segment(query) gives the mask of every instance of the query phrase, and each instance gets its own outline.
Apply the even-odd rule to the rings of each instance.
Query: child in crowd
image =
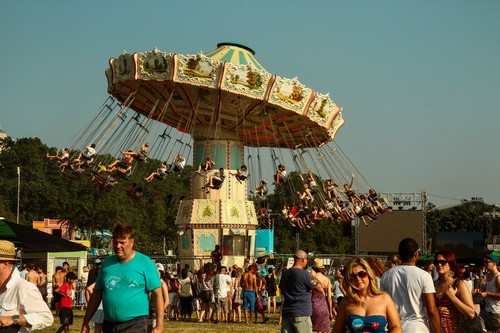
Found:
[[[60,294],[61,296],[59,307],[59,314],[61,326],[56,333],[60,333],[64,331],[65,333],[69,333],[69,326],[73,324],[73,313],[72,309],[73,297],[73,285],[77,277],[74,272],[70,272],[66,274],[64,283],[56,289],[56,292]]]
[[[257,312],[258,312],[262,315],[262,319],[263,319],[262,323],[266,323],[269,319],[266,315],[268,304],[268,293],[266,289],[266,285],[262,283],[262,285],[259,297],[262,304],[262,309],[258,309],[258,306],[255,307]],[[255,317],[255,322],[257,322],[257,314]]]

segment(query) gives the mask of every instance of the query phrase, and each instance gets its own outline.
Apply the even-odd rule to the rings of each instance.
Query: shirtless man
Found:
[[[252,323],[252,312],[256,318],[253,319],[257,320],[257,315],[255,309],[256,296],[258,296],[258,289],[257,280],[256,276],[257,268],[256,264],[252,264],[248,266],[248,268],[242,277],[243,297],[243,307],[245,316],[245,320],[247,324]]]
[[[53,274],[52,279],[52,289],[55,290],[55,289],[63,284],[65,280],[65,276],[66,274],[61,266],[57,266],[56,268],[56,272]],[[56,313],[57,314],[58,314],[59,304],[61,298],[59,293],[55,293],[54,296],[54,306]]]
[[[33,263],[31,263],[27,265],[28,272],[25,277],[26,280],[32,283],[37,286],[38,284],[39,275],[38,274],[35,269],[35,264]]]

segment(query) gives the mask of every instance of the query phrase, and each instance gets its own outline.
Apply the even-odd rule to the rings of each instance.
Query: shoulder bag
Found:
[[[476,313],[472,319],[470,319],[464,315],[460,313],[459,314],[459,326],[462,331],[462,332],[473,333],[482,333],[483,331],[483,327],[482,320]],[[457,279],[453,284],[453,287],[456,289],[459,281],[461,280]],[[458,293],[457,291],[457,295],[458,297]]]

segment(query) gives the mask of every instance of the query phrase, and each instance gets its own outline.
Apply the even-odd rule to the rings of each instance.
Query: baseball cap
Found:
[[[155,265],[156,265],[158,271],[165,271],[164,266],[164,265],[160,263],[156,263]]]
[[[94,262],[94,265],[100,265],[102,262],[102,260],[98,259],[97,258]]]
[[[499,263],[499,259],[496,255],[492,254],[490,254],[485,257],[485,258],[490,260],[496,264],[498,265]]]

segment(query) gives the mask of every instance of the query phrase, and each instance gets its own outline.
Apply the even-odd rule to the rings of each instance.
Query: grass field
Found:
[[[196,319],[190,322],[178,321],[166,321],[164,324],[164,332],[174,333],[219,333],[223,332],[240,333],[275,333],[280,332],[280,327],[278,324],[279,318],[279,314],[270,314],[270,320],[265,324],[260,323],[262,320],[260,315],[257,324],[246,325],[245,323],[218,324],[200,323],[196,322]],[[74,324],[70,328],[70,333],[76,333],[80,332],[84,314],[84,310],[74,309]],[[36,332],[51,333],[55,333],[60,326],[58,317],[54,317],[54,323],[51,327]]]

